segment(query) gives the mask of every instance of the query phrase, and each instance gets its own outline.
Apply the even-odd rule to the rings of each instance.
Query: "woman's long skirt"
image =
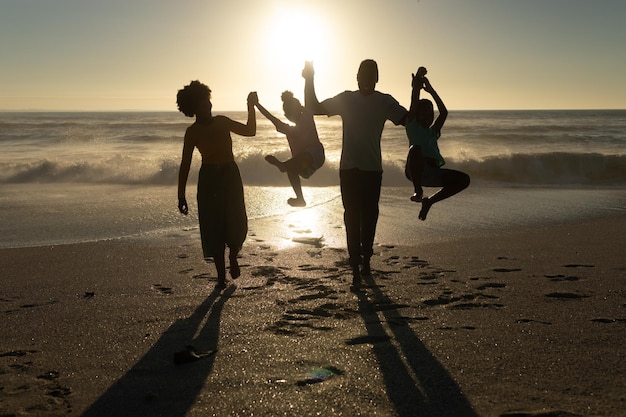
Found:
[[[204,258],[208,258],[216,256],[222,256],[227,245],[232,253],[238,253],[246,238],[248,228],[242,181],[238,167],[234,161],[230,163],[217,165],[211,164],[202,164],[199,175],[197,193],[198,211],[202,246]]]

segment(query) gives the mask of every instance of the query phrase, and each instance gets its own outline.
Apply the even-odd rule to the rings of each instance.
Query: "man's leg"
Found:
[[[355,169],[351,170],[340,170],[340,185],[344,210],[344,222],[346,230],[347,246],[350,259],[350,266],[357,267],[361,262],[361,216],[360,177],[358,170]]]
[[[361,205],[362,209],[361,224],[361,251],[363,258],[363,266],[362,270],[363,274],[370,274],[370,259],[373,254],[373,247],[379,211],[379,203],[382,179],[382,172],[364,171],[361,176]]]

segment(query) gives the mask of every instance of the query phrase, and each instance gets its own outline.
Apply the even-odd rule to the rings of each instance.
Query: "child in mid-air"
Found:
[[[425,220],[430,209],[435,203],[455,195],[469,186],[470,178],[466,173],[455,170],[440,168],[446,163],[440,153],[437,142],[441,134],[441,130],[447,117],[448,112],[443,102],[426,77],[427,69],[420,66],[416,75],[412,75],[412,93],[411,104],[406,123],[406,130],[410,145],[405,170],[406,177],[413,182],[415,193],[409,198],[413,201],[421,202],[422,206],[419,214],[419,220]],[[420,93],[422,89],[430,94],[437,105],[440,113],[435,121],[433,103],[427,99],[420,99]],[[423,186],[430,187],[443,187],[429,197],[423,197]]]
[[[258,102],[256,104],[261,113],[273,123],[278,131],[286,135],[291,150],[292,158],[282,162],[272,155],[268,155],[264,158],[271,164],[276,166],[282,172],[287,172],[289,180],[296,194],[296,198],[288,198],[288,204],[294,207],[303,207],[307,205],[303,196],[300,177],[307,179],[322,166],[325,160],[324,148],[319,140],[312,113],[301,105],[300,101],[294,97],[292,92],[286,91],[281,94],[284,113],[287,119],[296,125],[289,125],[275,117]]]

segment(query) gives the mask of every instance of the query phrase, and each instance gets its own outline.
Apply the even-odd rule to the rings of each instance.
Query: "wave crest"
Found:
[[[471,159],[449,159],[446,168],[467,172],[473,179],[514,184],[579,185],[626,186],[626,155],[604,155],[596,153],[577,153],[555,152],[542,154],[518,154],[489,157],[483,160]],[[120,155],[112,157],[100,160],[65,162],[48,159],[30,163],[7,163],[0,165],[0,183],[99,183],[141,185],[177,185],[179,158],[163,158],[158,160]],[[245,185],[290,186],[287,176],[265,161],[264,154],[253,153],[239,158],[238,163]],[[327,161],[309,180],[303,180],[303,186],[333,186],[338,184],[338,161]],[[405,186],[410,185],[404,175],[404,161],[385,160],[384,167],[383,186]],[[195,159],[190,173],[189,182],[196,182],[200,161]]]

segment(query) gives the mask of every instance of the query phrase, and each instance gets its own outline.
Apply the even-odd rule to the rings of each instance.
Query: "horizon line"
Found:
[[[180,111],[172,109],[98,109],[36,109],[0,109],[0,113],[128,113],[132,112],[139,113],[151,113],[149,112],[159,113],[170,112],[177,113]],[[495,109],[491,108],[467,109],[452,109],[448,108],[448,111],[537,111],[621,111],[626,110],[626,108],[599,108],[507,108]],[[221,112],[238,113],[246,113],[248,110],[242,110],[214,109],[213,113],[217,114]],[[275,109],[271,111],[282,111],[282,109]]]

